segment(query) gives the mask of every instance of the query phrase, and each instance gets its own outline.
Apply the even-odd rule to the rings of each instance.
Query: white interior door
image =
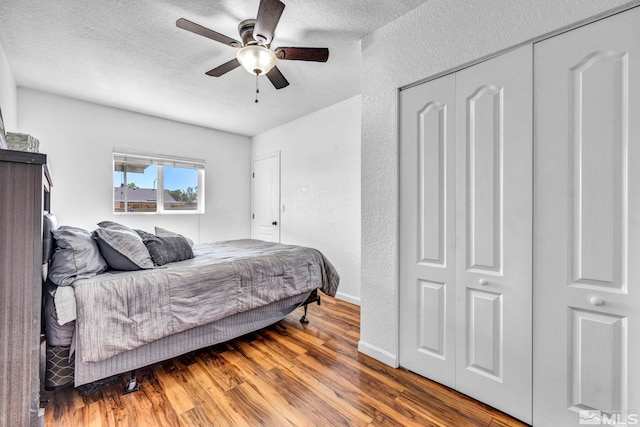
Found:
[[[531,421],[532,389],[532,108],[532,47],[528,46],[467,69],[403,91],[401,95],[400,180],[400,365],[476,398],[525,421]]]
[[[640,7],[535,44],[535,106],[536,126],[535,175],[534,332],[534,424],[542,426],[570,426],[584,424],[637,424],[640,406],[640,249]]]
[[[449,75],[402,92],[401,106],[400,182],[400,365],[419,374],[451,387],[455,387],[455,126],[455,75]]]
[[[252,161],[252,238],[272,242],[280,242],[280,153],[267,156]]]
[[[457,185],[456,196],[457,224],[456,300],[457,336],[456,389],[527,422],[531,422],[532,410],[532,103],[532,46],[529,45],[456,73],[457,138]]]

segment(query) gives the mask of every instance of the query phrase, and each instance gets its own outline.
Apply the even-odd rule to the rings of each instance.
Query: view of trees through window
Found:
[[[161,163],[169,163],[169,161],[148,160],[138,157],[131,159],[124,159],[114,153],[114,212],[143,213],[166,212],[203,212],[203,204],[199,188],[203,180],[204,172],[203,168],[173,166]]]
[[[197,171],[194,169],[188,169],[164,166],[164,188],[174,201],[170,201],[165,198],[164,203],[165,210],[185,209],[192,210],[197,209],[198,188]]]

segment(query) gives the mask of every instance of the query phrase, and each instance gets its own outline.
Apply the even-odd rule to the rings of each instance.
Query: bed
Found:
[[[306,319],[306,305],[319,300],[318,290],[334,297],[339,283],[339,277],[335,269],[322,253],[312,248],[247,239],[191,245],[185,238],[176,234],[160,236],[157,230],[155,235],[106,221],[91,233],[71,227],[57,227],[54,217],[45,220],[45,260],[50,264],[46,285],[44,311],[47,361],[45,375],[45,387],[53,389],[72,382],[78,387],[121,374],[201,348],[217,344],[276,323],[300,306],[304,306]],[[128,260],[146,267],[123,270],[128,266],[113,258],[112,250],[122,248],[101,238],[116,231],[137,234],[150,254],[151,265],[137,242],[136,247],[145,259],[129,256]],[[152,242],[178,242],[183,254],[173,258],[161,250],[159,255]]]

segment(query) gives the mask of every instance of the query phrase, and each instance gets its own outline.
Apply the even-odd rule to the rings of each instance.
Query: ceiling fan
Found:
[[[242,42],[236,40],[183,18],[178,19],[176,23],[178,27],[238,49],[237,53],[235,58],[207,72],[208,76],[219,77],[241,65],[250,73],[256,75],[256,80],[259,75],[265,74],[276,89],[282,89],[290,84],[276,66],[277,60],[295,60],[324,62],[328,60],[329,52],[328,48],[302,47],[279,47],[274,51],[270,50],[270,45],[273,39],[275,30],[285,7],[284,3],[279,0],[261,0],[256,19],[246,19],[239,24],[238,29]]]

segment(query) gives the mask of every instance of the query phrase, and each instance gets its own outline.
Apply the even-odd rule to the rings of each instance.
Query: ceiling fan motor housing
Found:
[[[258,42],[254,37],[254,29],[256,21],[255,19],[248,19],[241,22],[238,26],[238,30],[242,40],[243,45],[246,46],[254,44],[258,44]]]

